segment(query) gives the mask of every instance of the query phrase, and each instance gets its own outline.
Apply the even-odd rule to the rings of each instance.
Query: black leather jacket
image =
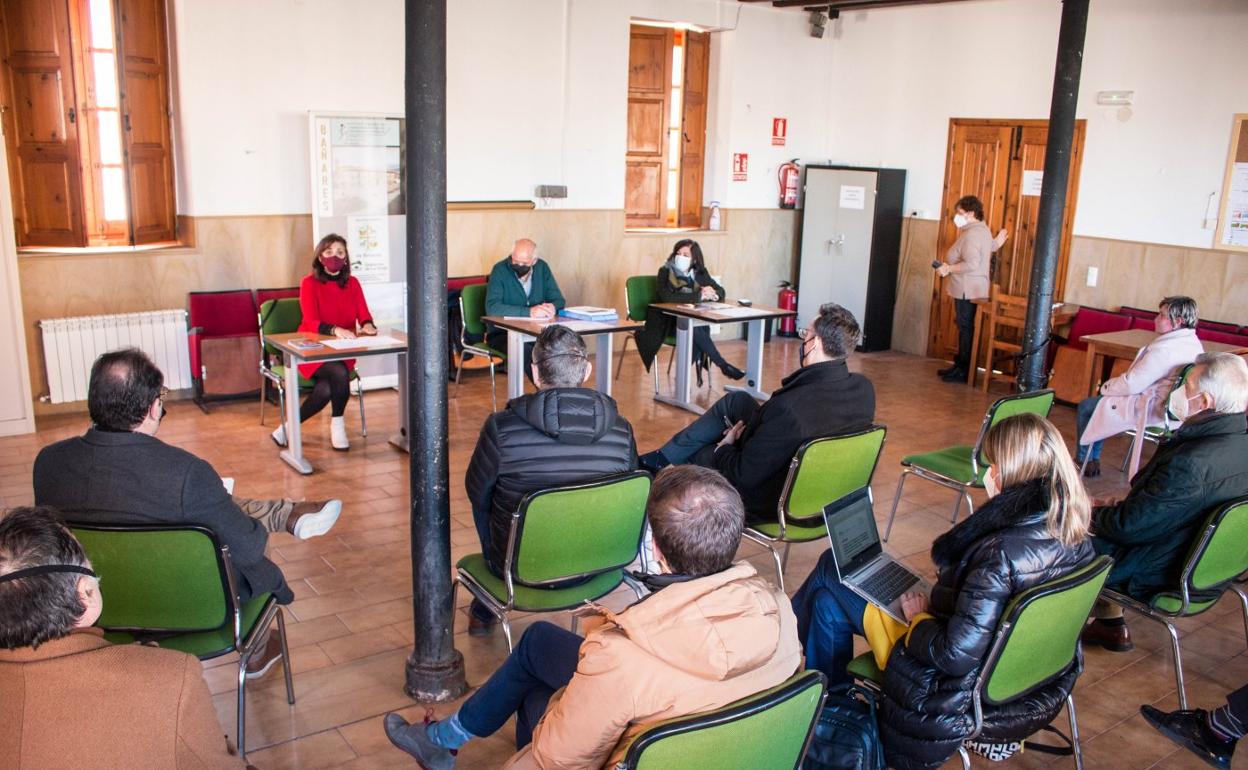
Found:
[[[931,555],[939,571],[929,611],[935,617],[916,623],[907,642],[896,644],[886,665],[879,726],[889,766],[902,770],[937,767],[953,754],[973,728],[972,691],[1004,609],[1014,594],[1077,569],[1094,558],[1090,541],[1068,548],[1049,535],[1044,524],[1049,495],[1046,483],[1037,480],[1010,487],[934,542]],[[1074,673],[1015,703],[999,708],[985,707],[985,737],[1025,735],[1049,723],[1058,712],[1075,679]]]
[[[620,415],[613,399],[595,390],[584,388],[554,388],[512,399],[504,410],[491,415],[485,422],[466,473],[465,483],[475,521],[489,520],[490,542],[484,551],[488,562],[499,575],[504,564],[512,515],[526,493],[636,469],[637,457],[631,425]]]

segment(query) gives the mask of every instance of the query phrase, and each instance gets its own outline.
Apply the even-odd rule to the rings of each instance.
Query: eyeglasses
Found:
[[[163,400],[167,397],[171,390],[167,387],[163,386],[160,389],[158,397]]]

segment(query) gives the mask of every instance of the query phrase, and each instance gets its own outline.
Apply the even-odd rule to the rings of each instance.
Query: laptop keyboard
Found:
[[[882,605],[886,606],[890,604],[919,581],[911,572],[895,562],[890,561],[867,578],[859,581],[859,586],[863,592],[871,596]]]

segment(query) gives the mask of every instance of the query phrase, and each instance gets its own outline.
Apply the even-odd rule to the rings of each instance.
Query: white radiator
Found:
[[[89,316],[39,321],[42,335],[50,401],[54,404],[86,400],[90,370],[95,360],[104,353],[124,348],[137,348],[145,352],[163,372],[165,385],[172,391],[192,387],[188,348],[186,310],[176,309],[102,316]]]

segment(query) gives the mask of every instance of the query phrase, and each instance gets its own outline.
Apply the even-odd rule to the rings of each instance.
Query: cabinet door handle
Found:
[[[68,112],[68,118],[70,123],[72,124],[76,123],[76,109],[71,106]]]

